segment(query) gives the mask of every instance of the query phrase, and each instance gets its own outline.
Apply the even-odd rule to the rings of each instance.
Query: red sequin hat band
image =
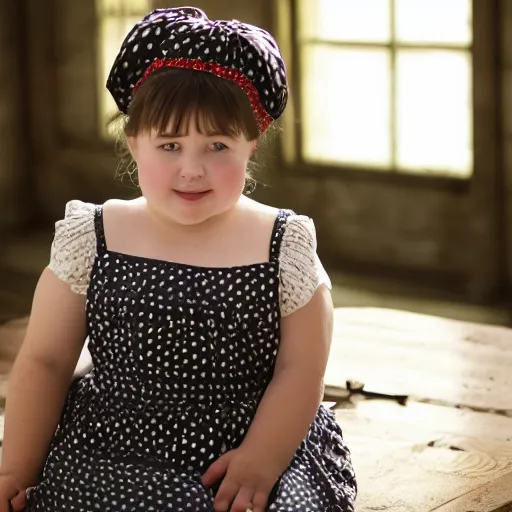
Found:
[[[167,68],[174,68],[187,69],[211,73],[217,77],[229,80],[235,83],[242,88],[249,98],[253,110],[258,121],[260,133],[264,132],[272,122],[272,118],[267,114],[260,101],[258,92],[252,83],[246,76],[235,69],[228,67],[222,66],[214,62],[206,62],[199,59],[173,58],[162,58],[154,60],[152,64],[146,69],[143,75],[135,85],[132,92],[132,98],[138,88],[150,75],[156,71]]]

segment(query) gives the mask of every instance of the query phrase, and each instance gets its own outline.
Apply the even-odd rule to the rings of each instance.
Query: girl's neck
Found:
[[[243,195],[239,202],[235,204],[232,208],[220,214],[211,217],[202,222],[195,224],[182,224],[175,222],[159,213],[158,211],[151,209],[144,197],[139,198],[141,208],[145,211],[149,220],[153,223],[154,227],[164,236],[171,237],[176,240],[178,238],[191,240],[199,238],[207,238],[211,235],[229,227],[237,216],[240,210],[240,205],[246,199]]]

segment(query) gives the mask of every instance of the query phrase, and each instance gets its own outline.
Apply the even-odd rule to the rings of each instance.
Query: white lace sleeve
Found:
[[[280,308],[282,317],[288,316],[307,304],[311,299],[320,285],[325,284],[330,290],[331,282],[318,257],[317,250],[316,230],[312,219],[304,216],[290,216],[287,221],[280,250]]]
[[[65,217],[55,223],[55,234],[51,249],[51,254],[49,267],[57,277],[68,284],[75,293],[86,295],[89,283],[91,270],[96,256],[96,239],[94,219],[96,205],[74,200],[66,204]]]

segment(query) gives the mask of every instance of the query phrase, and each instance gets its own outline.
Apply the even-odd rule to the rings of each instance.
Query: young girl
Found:
[[[346,512],[354,510],[356,485],[350,457],[333,414],[321,406],[323,377],[331,339],[332,307],[328,279],[317,257],[314,225],[309,218],[256,203],[243,195],[247,165],[261,135],[283,112],[287,99],[287,82],[282,58],[272,37],[262,29],[235,21],[213,21],[195,7],[155,10],[130,31],[114,64],[107,85],[124,116],[126,141],[136,165],[142,197],[131,201],[110,200],[101,207],[73,200],[67,205],[65,218],[57,223],[49,267],[44,270],[36,290],[28,332],[13,371],[6,414],[5,437],[0,475],[0,512],[23,509],[33,512],[95,511],[251,512]],[[88,374],[71,380],[86,337],[93,364]]]

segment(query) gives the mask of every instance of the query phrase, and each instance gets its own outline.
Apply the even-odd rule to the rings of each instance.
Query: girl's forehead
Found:
[[[233,141],[246,141],[245,137],[242,135],[236,135],[225,133],[218,131],[205,132],[200,130],[196,125],[197,124],[191,122],[186,130],[185,129],[178,132],[174,131],[172,122],[165,130],[160,130],[156,128],[152,128],[149,132],[145,132],[147,137],[155,139],[180,139],[200,141],[215,138],[229,139]]]
[[[156,127],[152,128],[151,132],[154,137],[161,138],[167,138],[171,137],[176,138],[192,138],[201,139],[215,137],[225,137],[233,140],[244,139],[243,135],[236,133],[236,130],[229,131],[220,129],[220,126],[202,120],[201,117],[192,114],[186,119],[180,120],[171,115],[165,127],[160,128]]]
[[[235,140],[239,138],[228,134],[217,132],[206,133],[199,131],[195,126],[191,126],[188,130],[177,133],[171,130],[166,130],[162,131],[154,129],[150,132],[152,136],[158,138],[191,138],[202,139],[216,137],[220,137],[229,138]]]

